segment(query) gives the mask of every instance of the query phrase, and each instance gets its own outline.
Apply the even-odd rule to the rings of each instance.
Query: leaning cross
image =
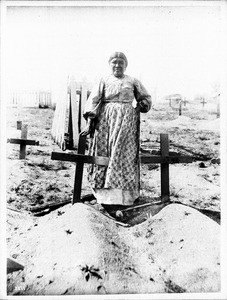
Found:
[[[21,130],[21,139],[16,139],[12,138],[8,139],[7,140],[8,143],[17,144],[21,145],[20,146],[19,159],[25,159],[26,155],[26,146],[29,145],[39,145],[39,141],[31,140],[27,139],[28,125],[22,125],[22,123],[23,122],[19,121],[17,123],[17,129],[20,130]]]
[[[160,145],[161,155],[156,155],[140,156],[141,163],[145,164],[149,164],[153,163],[157,164],[161,164],[161,197],[163,203],[169,201],[170,194],[169,185],[169,164],[182,163],[189,163],[193,162],[195,158],[188,156],[174,156],[169,154],[169,143],[168,134],[160,134]],[[75,162],[77,163],[76,167],[75,176],[73,197],[72,204],[76,203],[81,201],[81,195],[82,183],[83,171],[84,163],[101,165],[104,166],[108,166],[109,161],[108,157],[93,156],[85,155],[86,136],[80,135],[79,139],[78,150],[78,154],[70,154],[58,152],[52,152],[51,159],[55,160]]]

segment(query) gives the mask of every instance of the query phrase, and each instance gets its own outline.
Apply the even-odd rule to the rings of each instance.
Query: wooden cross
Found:
[[[200,103],[204,104],[203,105],[204,108],[205,103],[208,103],[206,102],[204,97],[202,97],[202,101]]]
[[[169,201],[170,194],[169,185],[169,164],[182,163],[189,163],[193,162],[195,158],[190,156],[178,156],[169,154],[169,141],[168,134],[160,134],[160,155],[154,155],[140,156],[141,163],[145,164],[149,164],[153,163],[157,164],[161,164],[161,197],[163,203]],[[81,192],[82,186],[83,168],[85,163],[91,164],[95,164],[104,166],[108,166],[109,161],[108,157],[93,156],[85,155],[86,136],[79,136],[78,154],[70,154],[58,152],[52,152],[51,159],[55,160],[77,162],[75,174],[74,189],[72,204],[76,203],[81,201]]]
[[[22,123],[23,122],[19,121],[17,123],[17,129],[20,130],[21,130],[21,139],[16,139],[12,138],[8,139],[7,140],[8,143],[17,144],[21,145],[20,146],[19,159],[25,159],[26,155],[26,146],[29,145],[39,145],[39,142],[34,140],[31,140],[27,139],[28,125],[22,125]]]

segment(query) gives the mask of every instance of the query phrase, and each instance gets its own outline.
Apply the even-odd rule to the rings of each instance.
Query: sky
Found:
[[[8,85],[11,90],[54,90],[67,84],[67,78],[73,76],[77,81],[86,80],[93,83],[109,73],[108,58],[113,51],[121,51],[125,53],[129,62],[126,74],[135,77],[141,81],[149,91],[153,92],[155,89],[159,97],[175,93],[181,93],[186,97],[192,97],[197,94],[209,93],[214,85],[220,83],[220,72],[223,61],[221,23],[221,13],[218,0],[216,5],[195,6],[197,5],[183,6],[183,0],[181,6],[139,6],[104,6],[92,5],[91,0],[89,6],[11,6],[7,8],[6,23],[7,52],[6,59],[6,76]]]

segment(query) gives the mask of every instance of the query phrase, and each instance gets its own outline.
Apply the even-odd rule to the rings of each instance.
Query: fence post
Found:
[[[71,102],[72,123],[73,133],[73,146],[76,147],[78,146],[79,134],[79,124],[78,122],[79,110],[80,94],[78,100],[77,93],[77,89],[76,82],[72,79],[71,78],[70,84]]]
[[[81,88],[81,92],[80,107],[80,117],[79,115],[80,121],[80,127],[79,129],[80,131],[85,127],[86,123],[85,119],[83,117],[84,108],[87,98],[87,94],[88,90],[86,81],[82,82]]]

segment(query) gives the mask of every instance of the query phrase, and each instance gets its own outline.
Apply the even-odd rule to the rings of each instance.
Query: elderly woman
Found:
[[[139,196],[139,112],[148,112],[151,106],[151,97],[141,83],[136,79],[124,74],[128,63],[126,56],[121,52],[114,52],[109,59],[109,63],[112,74],[106,78],[102,78],[97,86],[94,87],[85,105],[84,117],[87,121],[86,127],[82,133],[84,135],[91,134],[89,150],[89,154],[95,156],[102,156],[109,157],[109,162],[108,167],[93,165],[88,169],[88,179],[98,203],[103,204],[132,205]],[[135,109],[132,104],[134,99],[136,99],[137,105]]]

